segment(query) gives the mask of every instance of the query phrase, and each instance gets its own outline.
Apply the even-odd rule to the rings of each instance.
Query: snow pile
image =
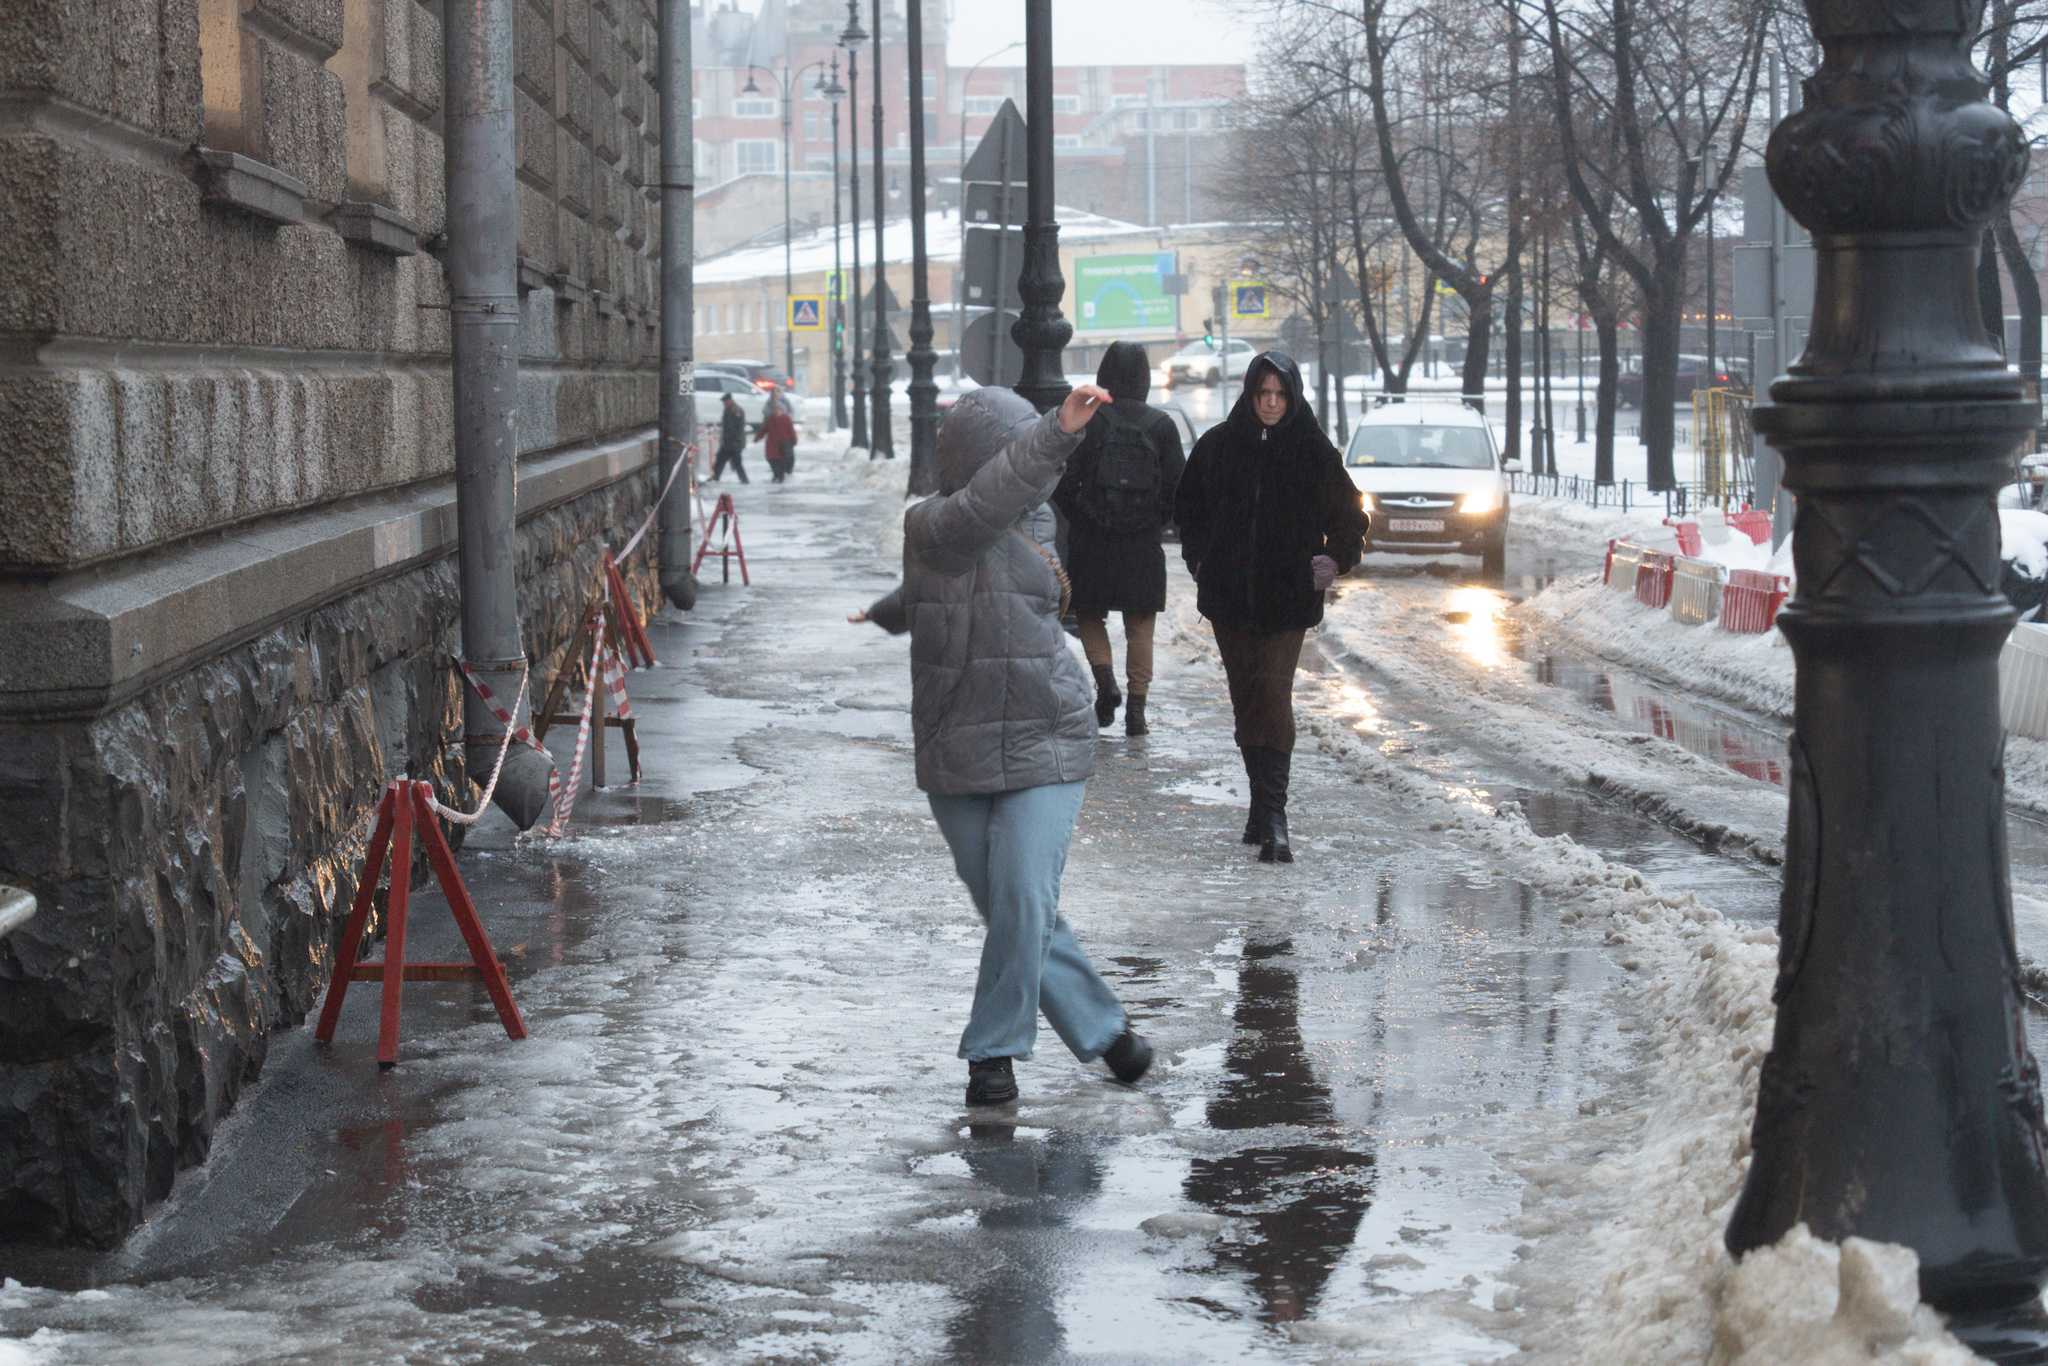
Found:
[[[2022,577],[2036,581],[2048,579],[2048,514],[2035,511],[2000,508],[1999,513],[2002,543],[2002,557]]]
[[[1625,539],[1659,548],[1675,548],[1675,533],[1665,525],[1661,499],[1646,506],[1639,505],[1625,512],[1617,506],[1594,507],[1573,500],[1517,494],[1511,506],[1511,531],[1518,540],[1532,535],[1541,542],[1576,541],[1595,551],[1611,539]]]
[[[1918,1259],[1909,1249],[1851,1237],[1838,1247],[1814,1238],[1801,1223],[1775,1246],[1752,1253],[1726,1279],[1717,1322],[1715,1359],[1740,1366],[1797,1361],[1812,1366],[1852,1366],[1891,1355],[1924,1366],[1960,1366],[1978,1359],[1942,1330],[1938,1314],[1918,1302]]]

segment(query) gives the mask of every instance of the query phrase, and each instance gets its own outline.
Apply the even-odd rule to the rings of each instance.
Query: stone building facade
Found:
[[[404,772],[432,779],[455,805],[474,805],[461,769],[451,376],[446,284],[440,0],[11,0],[0,7],[0,462],[10,514],[0,521],[0,879],[33,891],[41,911],[0,945],[0,1240],[117,1241],[208,1147],[215,1126],[260,1067],[272,1032],[299,1024],[325,982],[382,783]],[[515,0],[522,319],[519,581],[528,653],[544,671],[566,647],[594,564],[650,506],[657,394],[658,118],[653,0]],[[631,565],[634,592],[653,604],[657,566]]]

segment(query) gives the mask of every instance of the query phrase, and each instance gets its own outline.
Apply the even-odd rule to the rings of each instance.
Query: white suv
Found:
[[[1222,378],[1241,379],[1257,352],[1250,343],[1240,338],[1231,338],[1227,343],[1227,356],[1207,342],[1192,343],[1169,357],[1163,368],[1166,388],[1184,383],[1215,384]]]
[[[1347,473],[1362,492],[1371,523],[1367,549],[1426,553],[1450,551],[1480,555],[1487,576],[1503,573],[1510,508],[1506,470],[1490,427],[1481,413],[1454,400],[1392,399],[1362,416],[1343,453]]]

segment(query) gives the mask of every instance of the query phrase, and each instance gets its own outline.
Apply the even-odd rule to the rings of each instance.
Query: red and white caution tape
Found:
[[[622,561],[632,554],[657,519],[659,511],[679,473],[687,467],[693,471],[692,484],[693,490],[695,485],[694,471],[699,449],[694,443],[683,447],[683,458],[676,460],[671,469],[645,520],[615,557],[615,561]]]
[[[609,703],[613,714],[623,720],[631,717],[631,710],[626,688],[626,672],[624,663],[618,651],[607,648],[604,652],[604,685],[609,693]]]
[[[569,819],[577,798],[592,728],[592,715],[598,687],[603,686],[602,662],[606,651],[604,610],[601,605],[594,614],[594,644],[587,677],[589,681],[583,711],[579,721],[575,751],[566,787],[555,793],[555,816],[544,832],[549,838],[558,838],[566,832]]]

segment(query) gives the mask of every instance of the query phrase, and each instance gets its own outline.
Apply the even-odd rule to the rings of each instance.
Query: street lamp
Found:
[[[847,0],[848,23],[838,42],[847,52],[849,105],[852,115],[848,122],[849,157],[850,221],[852,232],[852,285],[851,294],[852,338],[850,374],[851,414],[851,444],[870,449],[870,459],[875,455],[870,442],[868,417],[860,365],[863,353],[860,225],[860,180],[857,51],[869,36],[860,26],[856,0]]]
[[[1755,429],[1785,456],[1783,483],[1799,500],[1791,539],[1797,586],[1777,620],[1797,664],[1773,1044],[1760,1066],[1750,1165],[1725,1238],[1740,1257],[1805,1224],[1818,1239],[1899,1242],[1918,1253],[1919,1293],[1966,1345],[1997,1361],[2043,1361],[2048,1333],[2039,1295],[2048,1270],[2048,1131],[2016,958],[2007,841],[1998,661],[2016,615],[2000,588],[2000,524],[1993,504],[2036,420],[2021,380],[1985,334],[1972,291],[1983,228],[2025,178],[2029,144],[1970,60],[1983,10],[1947,0],[1898,0],[1885,6],[1813,5],[1807,12],[1823,56],[1806,105],[1774,130],[1765,157],[1773,189],[1815,241],[1815,293],[1805,350],[1755,409]],[[1887,71],[1912,72],[1910,102],[1890,106],[1867,84],[1877,50]]]
[[[828,325],[829,329],[828,362],[831,372],[831,426],[835,431],[846,426],[843,344],[845,282],[841,257],[841,207],[839,197],[839,101],[849,93],[838,80],[838,60],[836,52],[831,60],[829,81],[821,77],[817,90],[831,105],[831,118],[833,168],[834,260],[833,285],[828,305]]]
[[[882,38],[882,0],[872,0],[872,18],[877,46],[872,114],[874,173],[875,257],[875,308],[870,385],[870,420],[871,452],[879,452],[883,458],[894,459],[893,428],[890,410],[893,363],[890,354],[890,334],[887,316],[886,258],[884,235],[884,103],[880,46]]]
[[[781,152],[784,200],[785,281],[783,319],[785,338],[785,376],[793,382],[795,377],[793,332],[790,326],[790,298],[793,291],[792,277],[791,136],[791,108],[793,91],[804,74],[815,68],[823,70],[823,61],[814,61],[792,72],[785,57],[780,76],[772,69],[753,64],[747,66],[748,80],[740,93],[747,95],[763,94],[753,77],[755,72],[768,75],[777,90],[781,107],[782,147]]]

